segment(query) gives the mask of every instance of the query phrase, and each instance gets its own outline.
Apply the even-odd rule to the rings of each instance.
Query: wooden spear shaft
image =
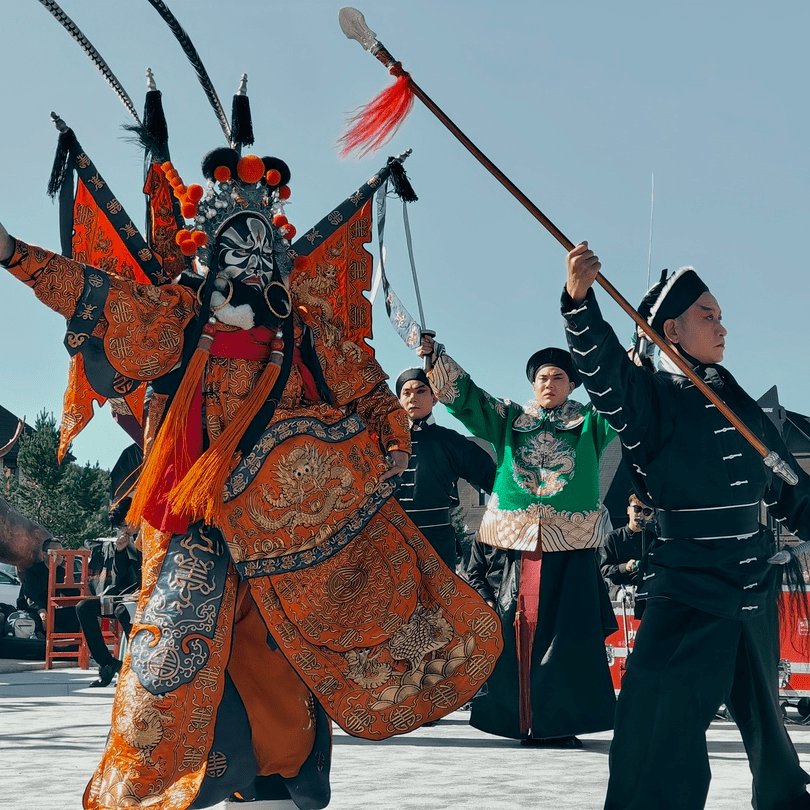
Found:
[[[763,458],[766,464],[789,484],[797,484],[798,478],[788,464],[766,446],[711,388],[694,371],[678,352],[664,340],[624,297],[603,274],[597,273],[596,281],[651,340],[684,374],[725,417]],[[406,75],[413,93],[445,126],[465,147],[558,241],[568,252],[576,246],[470,139],[403,69],[402,75]],[[362,14],[355,9],[347,7],[340,10],[339,22],[346,36],[356,40],[389,70],[399,63],[379,41],[366,24]]]

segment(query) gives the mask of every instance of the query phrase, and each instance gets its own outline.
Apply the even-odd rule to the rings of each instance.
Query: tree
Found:
[[[59,442],[59,433],[54,416],[43,410],[36,418],[34,433],[21,437],[17,461],[21,474],[19,478],[12,478],[9,497],[9,501],[27,517],[41,524],[55,535],[63,539],[67,547],[80,548],[84,540],[100,537],[108,532],[107,513],[109,502],[110,475],[96,464],[77,465],[69,449],[61,465],[57,461],[57,450]]]

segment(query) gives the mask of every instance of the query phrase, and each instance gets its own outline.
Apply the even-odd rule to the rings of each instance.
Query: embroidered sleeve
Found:
[[[39,300],[69,320],[77,316],[94,322],[93,334],[102,339],[106,358],[116,371],[131,379],[150,380],[170,370],[180,358],[183,342],[183,330],[194,315],[194,296],[190,289],[174,284],[159,286],[137,283],[121,276],[106,273],[47,250],[15,240],[15,252],[6,264],[9,272],[32,288]],[[86,285],[92,285],[96,279],[104,279],[105,293],[91,306],[82,302]]]
[[[39,300],[69,320],[73,315],[84,287],[84,265],[73,260],[39,247],[29,245],[16,238],[14,252],[5,265],[9,272],[32,289]]]
[[[388,452],[395,450],[410,453],[410,433],[407,415],[389,389],[386,383],[382,382],[372,388],[370,392],[360,397],[354,401],[354,408],[367,425],[370,432],[378,435],[382,447]]]
[[[437,397],[447,408],[449,412],[463,423],[473,435],[495,444],[501,442],[509,424],[510,403],[493,397],[474,383],[469,374],[448,355],[443,353],[436,360],[428,374],[428,378]]]

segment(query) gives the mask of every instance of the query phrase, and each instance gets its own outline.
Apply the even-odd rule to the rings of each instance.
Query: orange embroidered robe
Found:
[[[313,805],[328,803],[329,734],[323,711],[350,734],[376,740],[406,732],[451,711],[473,696],[491,672],[501,647],[499,621],[474,592],[446,568],[390,495],[395,484],[378,478],[387,467],[382,450],[409,449],[407,421],[372,354],[348,340],[317,308],[296,306],[296,341],[308,330],[332,403],[308,400],[297,367],[293,366],[277,409],[252,451],[239,460],[225,487],[226,519],[220,527],[194,525],[184,537],[143,525],[144,585],[114,703],[112,729],[104,756],[85,794],[85,807],[97,809],[130,806],[178,810],[220,801],[216,780],[225,784],[237,766],[232,737],[250,735],[256,774],[281,774],[295,799],[301,782],[326,781]],[[107,361],[124,377],[148,381],[171,370],[181,357],[184,329],[197,313],[194,292],[178,285],[150,286],[113,276],[19,241],[7,268],[51,308],[72,319],[86,286],[102,275],[109,288],[93,335],[101,340]],[[211,356],[203,380],[203,420],[211,440],[224,429],[264,366],[264,361]],[[147,446],[159,423],[165,399],[154,397],[146,423]]]

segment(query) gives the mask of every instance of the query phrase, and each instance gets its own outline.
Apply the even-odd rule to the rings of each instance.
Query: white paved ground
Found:
[[[525,808],[548,808],[552,810],[600,810],[607,778],[607,757],[611,733],[584,736],[585,748],[577,751],[553,751],[522,748],[514,742],[483,734],[467,725],[468,714],[459,710],[433,726],[379,744],[352,738],[336,728],[333,763],[333,797],[329,810],[513,810]],[[43,665],[0,660],[0,810],[79,810],[83,789],[100,755],[108,729],[113,689],[88,689],[95,672],[63,667],[49,671],[34,668]],[[742,810],[750,805],[750,778],[739,735],[732,723],[715,722],[708,735],[713,779],[707,810]],[[810,727],[791,726],[791,734],[806,770],[810,768]]]

